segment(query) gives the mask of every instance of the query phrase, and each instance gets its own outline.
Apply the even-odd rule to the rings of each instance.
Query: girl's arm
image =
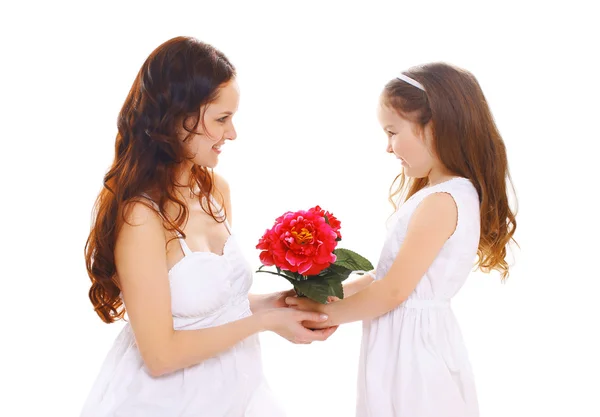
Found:
[[[156,212],[140,202],[134,202],[130,208],[127,218],[128,222],[123,224],[117,239],[115,251],[115,260],[118,277],[128,316],[141,356],[152,376],[158,376],[197,364],[229,348],[251,335],[260,331],[271,330],[292,341],[302,343],[327,339],[327,331],[313,333],[302,326],[302,320],[322,320],[318,313],[308,313],[286,308],[269,310],[265,310],[258,314],[220,326],[204,329],[179,331],[174,329],[171,308],[171,299],[165,250],[166,240],[161,219]],[[305,315],[292,315],[299,312]]]
[[[289,305],[305,311],[318,311],[330,316],[326,322],[318,323],[304,323],[308,328],[320,328],[355,321],[371,319],[382,315],[394,309],[408,298],[430,266],[449,237],[454,233],[457,223],[458,211],[453,197],[447,193],[435,193],[425,198],[415,211],[410,221],[405,239],[390,269],[384,278],[369,285],[363,290],[352,296],[331,304],[322,305],[303,298],[290,298],[286,300]]]
[[[374,281],[374,277],[375,271],[370,271],[357,278],[350,281],[345,281],[343,285],[344,293],[344,298],[349,297],[363,290]]]

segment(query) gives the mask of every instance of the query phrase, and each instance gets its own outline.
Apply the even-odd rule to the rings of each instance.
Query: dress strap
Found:
[[[180,235],[179,234],[178,238],[180,245],[185,256],[192,254],[192,252],[189,247],[185,241],[185,239]]]
[[[158,214],[162,216],[160,212],[160,209],[157,203],[146,193],[142,193],[141,196],[143,198],[147,200],[158,213]]]
[[[231,228],[227,220],[225,211],[221,205],[215,199],[211,193],[210,197],[210,201],[213,206],[217,211],[218,215],[222,217],[224,221],[225,222],[223,222],[227,230],[230,235],[232,234]]]
[[[185,239],[180,235],[182,234],[177,233],[178,240],[185,256],[189,256],[192,252],[191,250],[185,241]],[[160,211],[157,203],[149,197],[149,195],[145,193],[142,193],[142,197],[146,199],[159,213],[160,215]]]
[[[227,220],[227,218],[224,219],[224,224],[226,228],[230,235],[232,234],[232,232],[229,224]]]

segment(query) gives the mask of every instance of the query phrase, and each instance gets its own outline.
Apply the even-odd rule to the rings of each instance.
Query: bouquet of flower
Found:
[[[341,222],[331,214],[317,206],[306,211],[288,212],[277,218],[273,227],[265,232],[255,247],[261,250],[260,260],[263,265],[257,271],[281,276],[290,282],[299,296],[305,296],[324,305],[330,295],[343,299],[343,282],[353,272],[362,273],[373,269],[373,265],[364,257],[348,249],[336,248],[339,241],[341,241]],[[276,272],[263,269],[270,266],[275,266]]]

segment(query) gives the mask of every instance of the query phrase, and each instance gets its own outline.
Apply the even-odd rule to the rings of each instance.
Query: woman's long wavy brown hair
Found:
[[[481,228],[477,267],[486,272],[498,270],[503,281],[509,274],[509,267],[506,260],[507,246],[512,239],[516,229],[516,213],[510,209],[508,195],[508,184],[514,195],[514,189],[509,172],[505,144],[497,128],[482,90],[476,78],[468,71],[443,63],[433,63],[412,68],[403,73],[424,85],[426,92],[395,78],[385,86],[382,96],[384,104],[393,108],[401,115],[416,123],[422,129],[431,122],[434,141],[434,151],[444,166],[454,174],[470,179],[476,188],[480,198]],[[390,200],[396,209],[395,197],[402,195],[405,200],[427,185],[427,178],[408,178],[402,173],[396,177],[390,188]]]
[[[182,227],[188,216],[187,205],[176,196],[176,186],[190,186],[200,190],[200,198],[207,197],[215,191],[212,170],[197,165],[193,166],[189,184],[177,184],[177,178],[181,164],[191,157],[186,154],[183,142],[191,138],[197,130],[199,125],[203,126],[201,107],[215,100],[221,86],[235,77],[235,68],[223,54],[212,46],[189,37],[178,37],[165,42],[153,51],[143,64],[136,77],[118,117],[114,162],[104,178],[104,186],[97,198],[91,230],[85,246],[85,256],[87,271],[92,283],[89,296],[96,312],[104,322],[110,323],[123,318],[125,311],[120,295],[121,290],[116,275],[114,251],[118,233],[127,215],[126,211],[132,201],[142,201],[160,214],[167,229],[183,234]],[[173,203],[178,209],[176,218],[168,218],[166,206]],[[210,204],[204,209],[219,222]],[[180,133],[183,128],[188,134],[182,142]],[[153,203],[140,197],[149,196]]]

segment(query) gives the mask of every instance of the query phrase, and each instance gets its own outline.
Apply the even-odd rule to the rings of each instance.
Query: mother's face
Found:
[[[240,95],[238,85],[235,79],[224,84],[219,88],[217,97],[215,101],[201,107],[200,113],[203,123],[199,123],[195,134],[186,141],[185,145],[193,163],[202,166],[209,168],[214,168],[218,163],[218,159],[226,140],[236,140],[237,134],[232,119],[238,108]],[[188,133],[184,131],[183,139]]]

